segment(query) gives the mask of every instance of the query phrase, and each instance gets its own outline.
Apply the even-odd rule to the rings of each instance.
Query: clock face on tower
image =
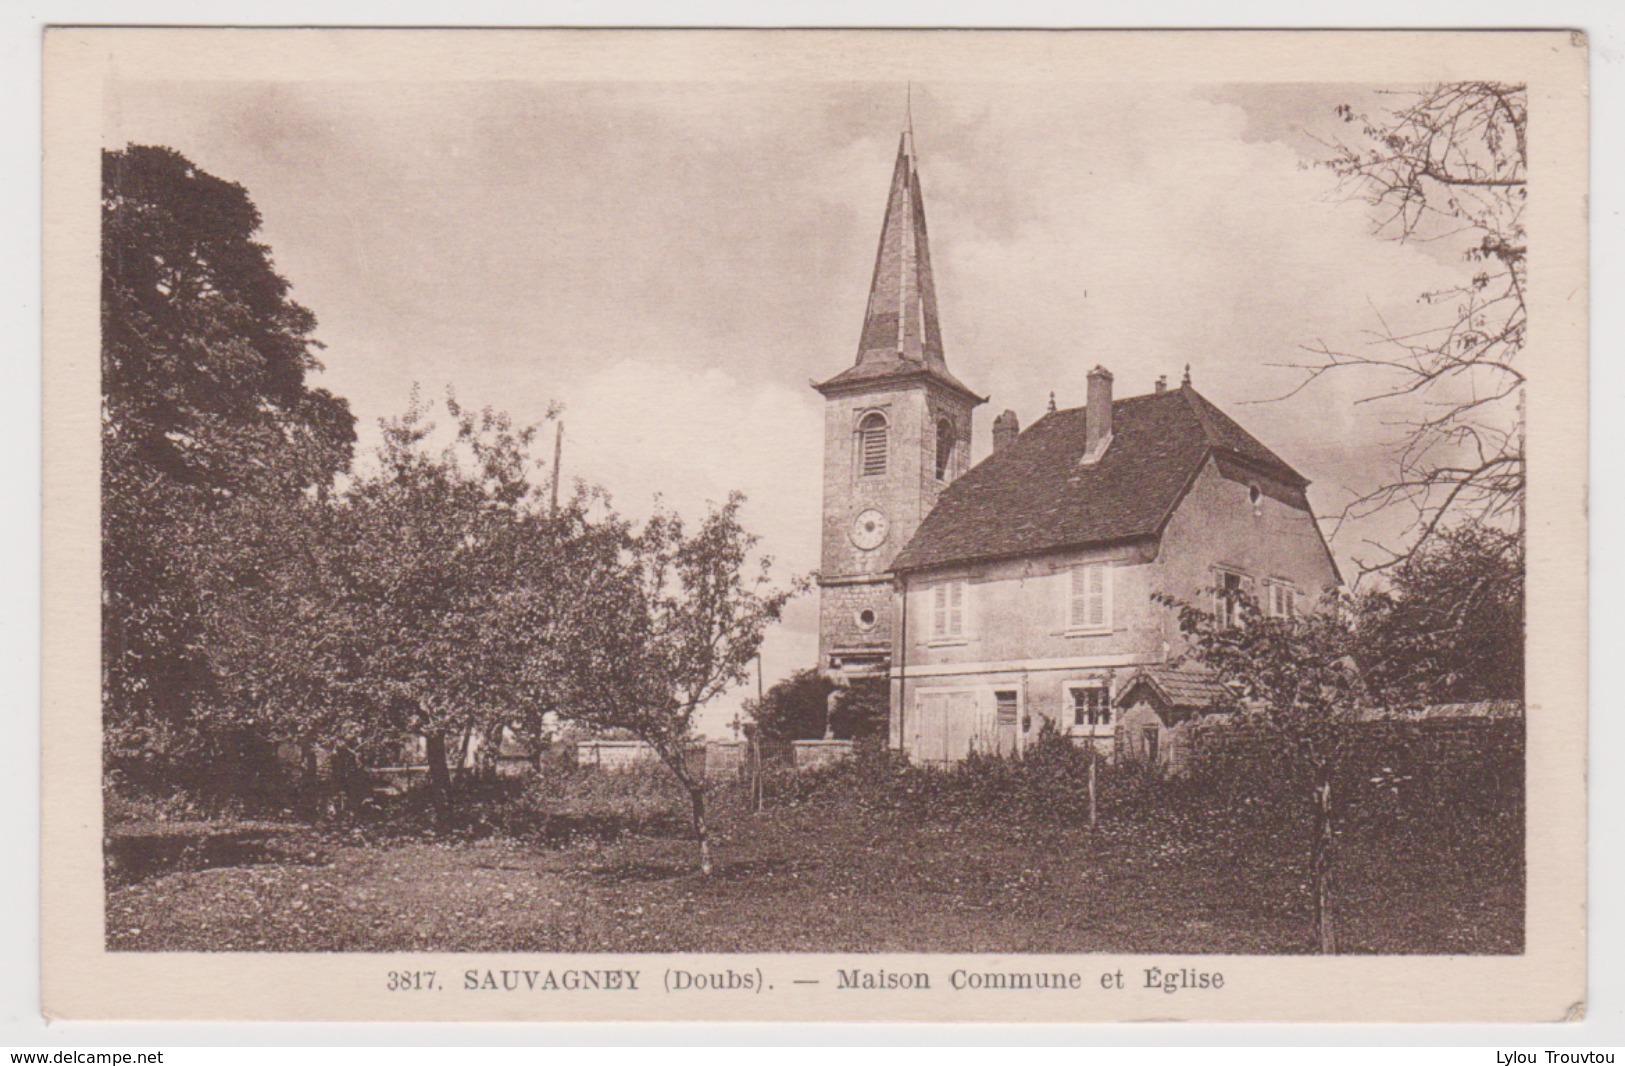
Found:
[[[878,510],[871,508],[859,513],[854,520],[850,533],[851,542],[861,550],[869,551],[878,548],[885,542],[888,532],[888,522],[884,514]]]

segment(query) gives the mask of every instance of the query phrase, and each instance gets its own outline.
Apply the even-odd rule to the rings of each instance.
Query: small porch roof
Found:
[[[1195,663],[1140,668],[1124,685],[1116,701],[1118,707],[1128,707],[1136,701],[1140,692],[1149,693],[1153,701],[1164,709],[1184,711],[1203,711],[1215,708],[1230,699],[1231,695],[1215,673]]]

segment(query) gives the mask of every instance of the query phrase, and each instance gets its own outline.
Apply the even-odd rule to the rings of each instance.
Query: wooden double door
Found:
[[[909,733],[909,750],[913,760],[944,765],[959,762],[974,750],[1013,758],[1019,752],[1020,700],[1017,689],[985,688],[926,689],[916,693]]]

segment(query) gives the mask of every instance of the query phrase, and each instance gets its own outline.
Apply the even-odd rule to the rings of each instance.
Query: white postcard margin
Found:
[[[42,962],[46,1016],[69,1019],[502,1020],[1239,1021],[1557,1021],[1585,1014],[1587,509],[1587,41],[1571,32],[1279,32],[274,30],[55,28],[45,38],[44,329],[44,720],[42,724]],[[148,954],[105,951],[101,808],[99,564],[99,159],[104,93],[112,80],[687,80],[872,81],[883,76],[894,81],[1315,82],[1414,84],[1482,77],[1525,80],[1530,87],[1531,239],[1528,429],[1528,850],[1526,952],[1508,957],[1029,956],[553,955]],[[1221,996],[1026,995],[945,991],[836,992],[827,980],[811,993],[744,996],[728,993],[405,996],[385,990],[387,970],[533,966],[760,969],[784,984],[858,963],[891,969],[1075,969],[1091,974],[1144,963],[1224,970],[1228,982]]]

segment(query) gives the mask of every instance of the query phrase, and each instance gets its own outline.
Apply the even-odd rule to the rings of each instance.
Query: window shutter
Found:
[[[965,582],[961,581],[954,581],[950,586],[950,611],[948,633],[954,636],[963,635],[963,598]]]
[[[1109,624],[1109,567],[1099,564],[1091,564],[1072,568],[1071,574],[1071,595],[1069,617],[1069,626],[1073,628],[1106,628]]]
[[[948,619],[948,585],[940,584],[933,589],[933,635],[938,637],[946,635]]]
[[[1228,571],[1217,571],[1214,614],[1220,626],[1229,627],[1239,625],[1242,616],[1240,606],[1235,597],[1226,593],[1241,593],[1251,595],[1252,578]]]
[[[1296,596],[1294,587],[1284,583],[1272,582],[1269,586],[1269,612],[1272,616],[1280,618],[1292,618],[1296,612]]]

